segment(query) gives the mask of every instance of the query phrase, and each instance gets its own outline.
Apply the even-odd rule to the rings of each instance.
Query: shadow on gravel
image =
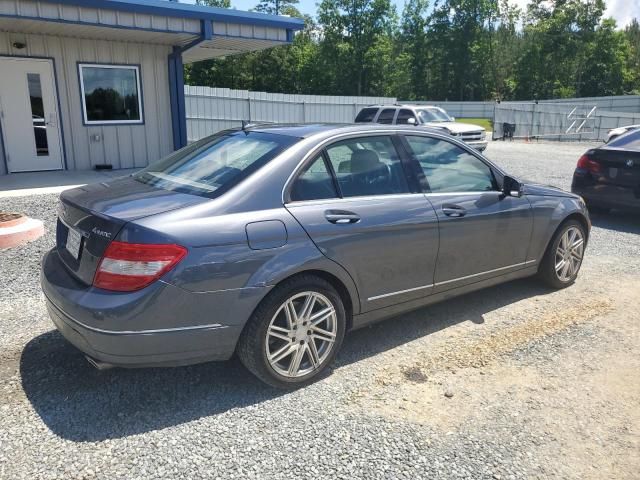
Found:
[[[338,365],[350,364],[444,329],[451,326],[468,321],[478,325],[484,324],[485,314],[523,299],[554,292],[534,279],[522,279],[474,292],[405,314],[350,333],[346,339],[338,359]]]
[[[591,214],[592,223],[594,227],[617,231],[625,233],[640,234],[640,216],[636,213],[615,210],[605,214],[595,213]]]
[[[48,428],[60,437],[78,442],[119,438],[165,428],[224,412],[234,408],[243,408],[275,398],[286,393],[265,386],[247,372],[238,360],[176,368],[140,369],[136,370],[116,369],[101,372],[90,366],[81,353],[73,347],[55,330],[32,339],[23,350],[20,362],[22,384],[27,397]],[[351,333],[347,336],[338,359],[338,365],[350,364],[456,324],[469,321],[480,325],[484,323],[484,314],[527,297],[549,292],[533,280],[520,280],[474,293],[415,311]]]
[[[20,361],[20,371],[25,394],[40,417],[52,432],[63,438],[79,442],[119,438],[165,428],[269,400],[285,393],[265,386],[246,371],[239,361],[217,362],[179,368],[119,369],[100,371],[89,365],[82,354],[72,346],[55,330],[32,339],[24,348]]]

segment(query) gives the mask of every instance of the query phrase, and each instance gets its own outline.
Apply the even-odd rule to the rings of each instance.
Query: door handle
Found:
[[[445,215],[450,217],[454,217],[458,218],[466,215],[466,209],[458,205],[450,204],[446,204],[442,206],[442,210]]]
[[[350,224],[357,223],[361,220],[360,216],[353,212],[348,211],[336,210],[326,210],[325,213],[325,217],[330,223],[339,224]]]

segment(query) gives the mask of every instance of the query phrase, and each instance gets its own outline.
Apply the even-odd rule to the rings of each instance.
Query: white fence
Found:
[[[188,140],[190,142],[224,129],[240,126],[242,121],[290,123],[351,123],[361,108],[368,105],[380,103],[395,103],[397,98],[379,97],[355,97],[282,94],[192,86],[185,86],[185,94]]]
[[[492,101],[468,101],[463,102],[449,101],[436,101],[402,102],[400,103],[411,103],[435,105],[439,106],[447,111],[450,115],[461,118],[494,118],[494,109],[503,106],[515,108],[519,105],[530,104],[534,102],[502,102],[499,104]],[[600,110],[628,113],[640,113],[640,95],[628,95],[624,96],[592,97],[560,99],[554,100],[542,100],[538,102],[539,105],[546,104],[570,104],[576,106],[583,106],[596,107]]]
[[[502,122],[516,124],[516,137],[541,136],[563,140],[604,140],[609,129],[625,125],[640,123],[640,96],[636,95],[539,101],[539,103],[497,102],[398,102],[394,97],[360,97],[295,95],[192,86],[185,86],[187,128],[188,138],[190,142],[224,129],[241,126],[241,121],[291,123],[351,123],[362,107],[374,104],[413,103],[438,105],[457,118],[494,118],[494,138],[502,137]],[[592,109],[597,107],[588,121],[578,132],[573,126],[570,134],[565,134],[574,119],[567,118],[572,109],[577,108],[575,118]]]

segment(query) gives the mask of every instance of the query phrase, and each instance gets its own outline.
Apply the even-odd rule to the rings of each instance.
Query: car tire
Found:
[[[579,272],[583,258],[587,240],[587,235],[584,227],[578,220],[568,220],[562,224],[556,231],[549,244],[541,262],[538,272],[538,277],[546,284],[552,288],[557,289],[565,288],[573,284]],[[577,242],[581,239],[581,243]]]
[[[306,385],[316,380],[333,361],[342,344],[346,328],[346,313],[342,299],[334,287],[327,281],[314,275],[302,274],[286,280],[275,288],[258,306],[247,323],[238,342],[237,353],[244,366],[260,380],[274,387],[285,389],[291,389]]]

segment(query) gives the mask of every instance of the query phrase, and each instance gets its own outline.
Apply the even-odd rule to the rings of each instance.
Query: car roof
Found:
[[[360,109],[369,108],[442,108],[436,105],[424,104],[417,104],[403,103],[401,104],[387,104],[369,105]]]
[[[271,133],[292,136],[300,138],[308,138],[320,134],[332,135],[339,133],[362,133],[379,131],[416,132],[426,133],[428,132],[442,134],[442,130],[437,128],[421,127],[417,130],[414,126],[381,124],[366,122],[368,123],[336,124],[264,124],[245,127],[245,130],[266,133]]]

